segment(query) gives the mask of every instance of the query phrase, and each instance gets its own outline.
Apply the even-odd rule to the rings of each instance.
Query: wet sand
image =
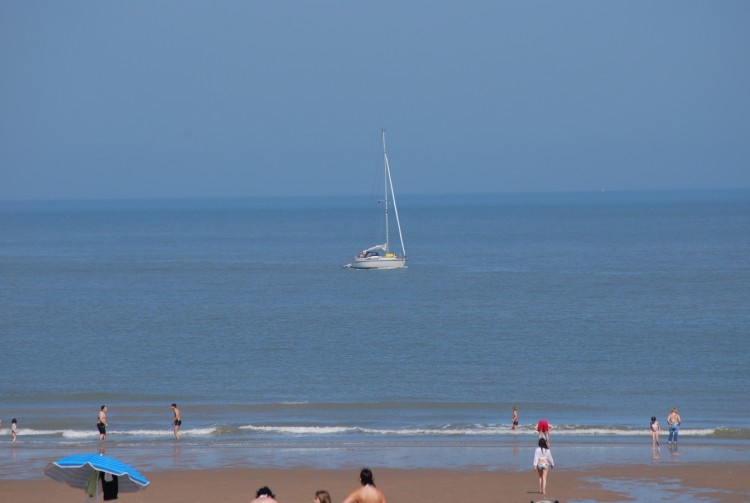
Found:
[[[584,470],[554,469],[548,478],[548,495],[539,494],[536,473],[530,468],[525,472],[501,471],[398,469],[372,467],[378,487],[382,489],[390,502],[426,502],[435,503],[463,501],[523,502],[549,500],[588,502],[645,501],[689,501],[750,502],[750,482],[747,477],[749,463],[703,463],[662,466],[642,465],[609,466]],[[316,490],[327,489],[335,502],[343,500],[358,484],[359,466],[348,470],[320,470],[305,468],[279,469],[260,469],[235,467],[226,469],[157,471],[144,474],[152,481],[146,490],[135,493],[120,493],[119,501],[174,503],[249,502],[259,487],[267,485],[274,491],[280,503],[311,502]],[[0,480],[0,501],[19,503],[49,501],[78,503],[83,500],[83,492],[52,480],[39,478],[31,480]]]

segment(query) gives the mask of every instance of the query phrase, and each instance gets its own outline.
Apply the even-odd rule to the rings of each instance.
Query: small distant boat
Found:
[[[385,142],[385,129],[382,129],[381,134],[383,148],[384,170],[384,197],[385,227],[385,243],[372,246],[359,252],[352,263],[344,266],[357,269],[394,269],[405,268],[407,260],[393,186]],[[391,250],[389,233],[390,221],[389,207],[392,202],[394,216],[398,231],[401,253],[397,254]]]

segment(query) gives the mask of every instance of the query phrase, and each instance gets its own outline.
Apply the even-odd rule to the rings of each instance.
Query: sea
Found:
[[[750,460],[750,189],[702,191],[404,195],[397,201],[408,260],[405,269],[378,271],[345,268],[359,250],[385,241],[382,205],[365,197],[0,201],[0,479],[41,478],[44,465],[62,456],[86,452],[105,452],[147,470],[233,466],[349,468],[371,467],[529,470],[537,440],[535,424],[544,417],[552,426],[552,446],[558,466],[583,467],[604,463],[663,463]],[[678,450],[667,444],[666,417],[674,406],[682,416]],[[95,422],[101,405],[108,406],[108,439],[99,442]],[[173,436],[170,403],[177,403],[184,417],[179,441]],[[662,424],[661,449],[652,450],[649,427],[652,415]],[[10,443],[10,419],[18,419],[18,441]],[[519,409],[520,427],[511,429],[512,407]],[[391,246],[399,245],[392,225]]]

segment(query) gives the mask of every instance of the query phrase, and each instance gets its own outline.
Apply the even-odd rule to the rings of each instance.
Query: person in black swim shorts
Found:
[[[170,406],[174,414],[173,422],[173,429],[175,438],[179,440],[179,429],[182,423],[181,414],[179,409],[176,403],[172,403]]]
[[[96,424],[99,434],[99,440],[106,440],[106,427],[109,425],[106,421],[106,414],[108,410],[107,405],[102,405],[98,414],[97,419],[97,424]]]

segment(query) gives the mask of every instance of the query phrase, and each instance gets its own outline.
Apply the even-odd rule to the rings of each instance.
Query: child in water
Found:
[[[655,448],[659,446],[659,441],[660,427],[658,422],[655,416],[652,416],[650,425],[652,438],[652,447]]]

